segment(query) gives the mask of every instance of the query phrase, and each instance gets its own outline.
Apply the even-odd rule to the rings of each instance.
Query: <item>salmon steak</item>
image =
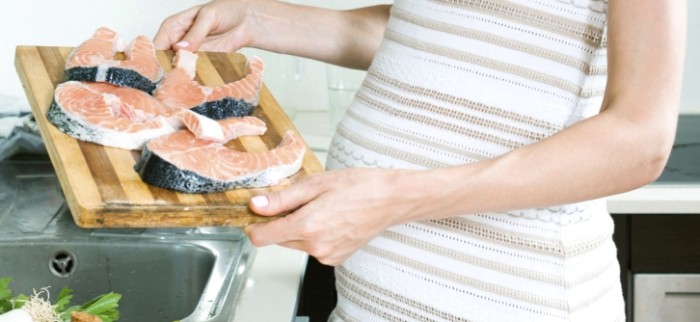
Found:
[[[152,96],[142,91],[126,87],[121,87],[106,83],[96,83],[68,81],[58,85],[54,93],[54,99],[47,112],[47,119],[61,131],[79,140],[125,149],[141,149],[148,140],[170,133],[186,127],[197,137],[220,142],[224,139],[223,131],[217,122],[188,110],[176,110],[165,107]]]
[[[259,92],[263,83],[264,61],[260,58],[254,55],[247,60],[244,76],[242,79],[216,87],[202,86],[195,79],[198,54],[179,49],[173,62],[173,69],[166,73],[161,83],[156,89],[154,94],[157,99],[165,105],[173,108],[188,109],[216,120],[234,117],[248,116],[258,104],[259,98]]]
[[[91,38],[85,41],[71,52],[65,65],[65,76],[67,80],[98,82],[105,82],[120,86],[135,88],[151,94],[162,79],[164,73],[156,57],[155,47],[151,40],[144,36],[138,36],[127,46],[119,34],[107,28],[102,27],[97,30]],[[115,55],[119,52],[124,52],[126,60],[116,60]]]
[[[298,172],[301,168],[306,147],[301,138],[294,131],[287,131],[278,146],[266,152],[242,152],[229,148],[221,143],[198,139],[189,131],[183,130],[149,141],[142,151],[141,160],[134,166],[144,182],[159,187],[186,193],[203,193],[218,192],[240,188],[254,188],[265,187],[277,184],[281,180]],[[248,118],[231,118],[219,122],[230,122],[222,125],[227,138],[233,137],[229,133],[234,132],[238,135],[260,135],[258,125],[244,123],[250,122]],[[241,128],[236,130],[230,130],[234,127]]]

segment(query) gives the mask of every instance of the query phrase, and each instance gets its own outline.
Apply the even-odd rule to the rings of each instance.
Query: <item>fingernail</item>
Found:
[[[269,203],[269,201],[267,197],[263,195],[260,195],[256,196],[251,199],[251,203],[256,207],[258,208],[262,208],[266,207]]]
[[[175,47],[181,48],[185,48],[189,46],[191,44],[187,41],[183,40],[175,44]]]

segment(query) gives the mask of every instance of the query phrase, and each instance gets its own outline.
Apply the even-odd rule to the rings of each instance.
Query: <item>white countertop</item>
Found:
[[[608,209],[610,213],[615,214],[700,214],[700,184],[692,185],[653,184],[625,193],[608,197]]]
[[[236,305],[236,309],[233,322],[248,322],[255,321],[278,322],[292,322],[296,316],[296,311],[299,292],[307,258],[305,253],[273,245],[257,249],[256,255],[252,265],[250,274]]]

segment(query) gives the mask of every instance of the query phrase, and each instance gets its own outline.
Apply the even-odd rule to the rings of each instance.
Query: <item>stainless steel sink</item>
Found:
[[[216,322],[232,320],[237,299],[244,284],[254,252],[248,240],[240,229],[232,228],[152,229],[83,229],[76,226],[64,204],[49,162],[0,162],[0,276],[11,276],[14,280],[10,288],[17,293],[31,294],[33,290],[48,286],[53,297],[65,286],[74,290],[73,304],[83,303],[98,295],[113,291],[123,295],[120,305],[121,321],[133,322],[148,321]]]

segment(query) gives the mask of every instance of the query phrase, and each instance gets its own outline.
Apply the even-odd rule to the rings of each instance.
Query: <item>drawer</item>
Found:
[[[633,278],[634,288],[633,322],[654,322],[663,321],[686,322],[696,322],[700,320],[700,274],[635,274]]]

